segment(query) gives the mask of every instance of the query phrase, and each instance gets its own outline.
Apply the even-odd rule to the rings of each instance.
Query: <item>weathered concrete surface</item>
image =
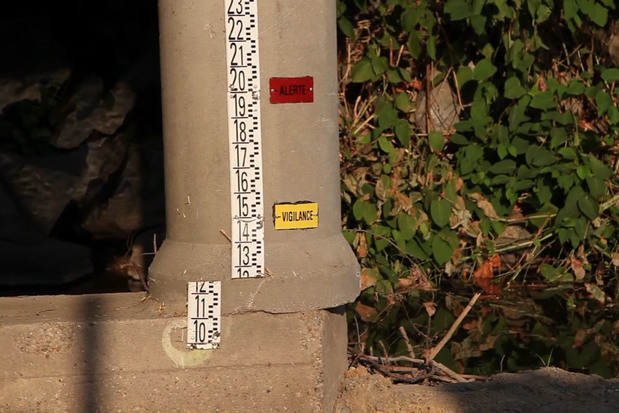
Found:
[[[163,411],[168,412],[303,412],[332,411],[339,381],[346,368],[346,334],[345,317],[342,312],[318,311],[289,314],[248,313],[223,317],[221,347],[217,350],[188,350],[185,345],[186,321],[184,317],[166,315],[164,306],[152,300],[141,302],[142,293],[101,295],[7,298],[0,300],[0,411],[15,412]]]

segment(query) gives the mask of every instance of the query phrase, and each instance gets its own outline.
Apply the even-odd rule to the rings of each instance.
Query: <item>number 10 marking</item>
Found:
[[[188,328],[187,343],[190,348],[207,349],[213,349],[218,348],[220,343],[221,321],[221,281],[199,281],[199,282],[188,282],[188,317],[187,324]]]

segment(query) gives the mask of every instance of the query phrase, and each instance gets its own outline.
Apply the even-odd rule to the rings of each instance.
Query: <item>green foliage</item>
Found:
[[[619,16],[613,0],[546,0],[496,1],[458,0],[412,2],[403,0],[362,1],[338,0],[338,22],[348,53],[342,63],[340,118],[344,215],[342,220],[363,268],[363,292],[349,312],[355,321],[351,339],[365,349],[379,349],[383,345],[393,352],[408,351],[397,329],[403,326],[418,348],[431,347],[445,330],[437,329],[439,311],[433,313],[428,307],[450,300],[438,309],[456,317],[466,294],[473,286],[486,292],[483,309],[475,315],[479,329],[465,329],[452,339],[451,352],[442,352],[443,362],[482,373],[503,367],[512,370],[537,366],[542,359],[557,365],[609,375],[619,371],[619,325],[617,321],[619,246],[616,143],[619,138],[618,93],[619,69],[612,67],[598,43],[598,32]],[[525,312],[529,320],[516,333],[506,316],[513,310],[497,303],[530,288],[540,291]],[[434,117],[448,109],[433,92],[448,87],[460,121],[437,128]],[[583,328],[586,332],[582,343],[573,338]],[[529,357],[533,347],[540,357]],[[433,290],[441,286],[441,297]],[[592,332],[593,325],[605,325]]]

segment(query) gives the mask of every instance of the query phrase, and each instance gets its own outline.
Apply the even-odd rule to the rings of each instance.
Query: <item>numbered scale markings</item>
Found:
[[[232,226],[232,278],[243,278],[260,277],[264,275],[264,211],[260,111],[260,87],[257,16],[257,0],[225,0],[227,83],[228,128],[230,152],[230,175]]]
[[[188,332],[187,339],[188,347],[199,349],[214,349],[219,347],[220,341],[221,317],[221,281],[215,281],[209,282],[205,281],[198,282],[188,282]]]

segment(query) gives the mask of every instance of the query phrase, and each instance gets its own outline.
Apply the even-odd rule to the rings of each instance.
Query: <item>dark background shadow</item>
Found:
[[[137,273],[145,271],[151,258],[153,234],[157,234],[159,243],[163,240],[165,218],[157,8],[157,0],[91,2],[78,0],[53,1],[28,0],[0,4],[0,33],[3,39],[0,49],[0,252],[0,295],[117,292],[144,289]]]

